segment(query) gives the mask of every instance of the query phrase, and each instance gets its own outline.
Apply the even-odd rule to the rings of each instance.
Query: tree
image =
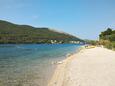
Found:
[[[112,30],[113,29],[109,28],[105,31],[105,35],[111,35],[112,34]]]
[[[105,40],[109,40],[109,37],[113,32],[111,28],[109,28],[105,31],[101,32],[101,35],[100,33],[99,38]]]

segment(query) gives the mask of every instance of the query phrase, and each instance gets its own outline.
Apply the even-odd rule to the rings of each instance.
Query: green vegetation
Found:
[[[6,21],[0,20],[0,42],[1,44],[5,43],[3,44],[12,43],[12,44],[15,43],[13,44],[18,43],[70,43],[70,41],[84,41],[76,37],[69,34],[60,32],[54,31],[48,28],[37,28],[27,25],[19,25],[11,23]]]
[[[86,44],[95,45],[99,44],[98,43],[98,41],[96,40],[91,40],[85,39]]]
[[[99,39],[100,39],[99,43],[110,49],[115,49],[115,30],[113,30],[110,28],[109,28],[105,31],[101,32],[100,36],[99,34]]]

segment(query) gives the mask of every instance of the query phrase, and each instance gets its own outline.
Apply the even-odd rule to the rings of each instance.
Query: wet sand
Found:
[[[114,51],[99,47],[94,47],[96,48],[86,49],[82,49],[80,52],[70,56],[66,59],[59,63],[50,81],[49,82],[48,86],[115,86],[115,51]]]

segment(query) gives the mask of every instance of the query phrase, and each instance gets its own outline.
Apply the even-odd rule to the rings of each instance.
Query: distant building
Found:
[[[51,44],[53,44],[57,43],[57,40],[51,40]]]
[[[70,43],[76,44],[80,44],[80,41],[70,41]]]

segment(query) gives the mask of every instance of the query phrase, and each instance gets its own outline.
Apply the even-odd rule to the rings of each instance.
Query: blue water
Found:
[[[73,53],[82,45],[72,44],[2,44],[4,45],[0,45],[0,86],[46,86],[47,83],[49,79],[50,79],[56,65],[57,64],[51,64],[52,62],[59,61],[65,59],[67,54],[69,53]]]

